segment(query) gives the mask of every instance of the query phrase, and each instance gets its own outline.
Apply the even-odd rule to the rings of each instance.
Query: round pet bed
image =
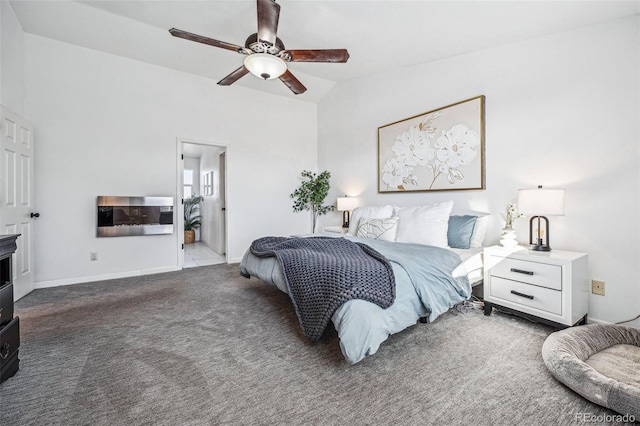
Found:
[[[568,328],[550,334],[542,346],[542,357],[549,371],[561,382],[585,398],[597,404],[613,410],[623,415],[633,415],[636,419],[640,419],[640,329],[610,324],[595,324]]]

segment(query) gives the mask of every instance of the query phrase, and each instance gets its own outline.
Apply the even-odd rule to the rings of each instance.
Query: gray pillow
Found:
[[[449,216],[447,236],[449,248],[469,249],[474,228],[477,220],[477,216],[465,215],[461,216]]]

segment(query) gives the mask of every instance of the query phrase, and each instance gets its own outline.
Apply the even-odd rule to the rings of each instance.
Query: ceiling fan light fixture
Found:
[[[277,78],[279,77],[287,71],[287,64],[280,58],[271,54],[265,53],[255,53],[248,56],[244,59],[244,66],[254,75],[262,79],[267,80]]]

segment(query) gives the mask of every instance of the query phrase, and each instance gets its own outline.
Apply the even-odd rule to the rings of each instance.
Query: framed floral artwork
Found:
[[[485,189],[484,126],[484,95],[473,98],[392,123],[378,128],[378,193],[396,192]]]

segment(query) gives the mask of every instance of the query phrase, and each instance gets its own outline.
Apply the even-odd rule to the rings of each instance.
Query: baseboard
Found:
[[[625,322],[621,323],[614,323],[607,321],[602,320],[595,318],[588,317],[588,323],[591,324],[618,324],[624,326],[631,327],[640,328],[640,319]]]
[[[91,282],[115,279],[154,274],[182,270],[176,266],[172,266],[170,267],[166,267],[142,270],[131,271],[107,274],[77,277],[67,279],[51,280],[38,281],[34,282],[34,288],[38,289],[69,285]]]
[[[587,318],[587,323],[590,324],[611,324],[611,322],[602,320],[600,319],[589,316]]]

